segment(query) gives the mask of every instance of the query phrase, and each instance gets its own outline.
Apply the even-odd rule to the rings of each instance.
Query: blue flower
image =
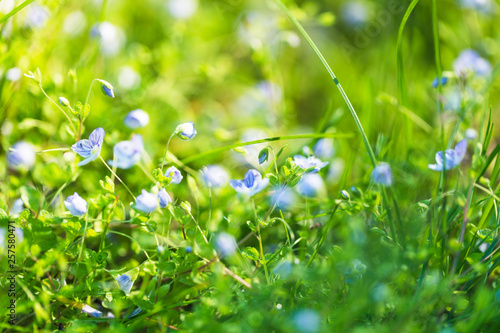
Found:
[[[59,102],[62,106],[67,107],[70,105],[69,101],[64,97],[59,97],[58,102],[59,100]]]
[[[245,194],[249,196],[252,196],[264,189],[269,183],[269,179],[265,178],[263,179],[260,173],[256,169],[252,169],[247,171],[245,175],[243,180],[230,180],[230,184],[237,192]]]
[[[226,170],[222,167],[218,165],[210,165],[203,168],[201,172],[202,178],[204,182],[207,187],[214,187],[214,188],[223,186],[227,184],[229,180],[229,175]]]
[[[183,177],[181,173],[176,167],[172,166],[166,170],[164,175],[172,180],[170,182],[174,184],[178,184],[182,181]]]
[[[13,145],[10,149],[7,154],[7,159],[9,166],[18,169],[24,169],[22,168],[28,169],[34,166],[35,160],[36,155],[33,146],[29,143],[23,141],[19,141]]]
[[[191,246],[186,246],[185,249],[186,253],[192,253],[193,250]]]
[[[302,309],[295,312],[293,316],[293,322],[297,332],[304,333],[312,333],[319,332],[321,325],[321,318],[319,314],[315,310],[309,309]]]
[[[127,115],[124,120],[124,124],[128,127],[132,129],[136,129],[144,127],[149,123],[149,117],[148,113],[147,113],[141,109],[135,109],[137,110],[130,111]]]
[[[297,189],[300,194],[307,197],[315,197],[325,193],[325,186],[323,178],[319,175],[315,173],[309,173],[305,174],[297,185]]]
[[[237,244],[234,237],[231,235],[224,232],[221,232],[216,236],[215,241],[215,245],[217,249],[221,254],[222,256],[226,256],[234,254],[237,248]]]
[[[290,188],[286,187],[282,187],[278,189],[277,189],[272,197],[272,202],[277,205],[280,209],[285,210],[289,209],[296,202],[297,196]]]
[[[104,80],[99,80],[101,87],[102,90],[105,95],[110,97],[113,98],[115,97],[113,89],[113,86],[108,82]]]
[[[119,288],[127,294],[131,292],[130,291],[132,287],[134,282],[128,274],[125,274],[121,275],[116,278],[115,279],[118,284]]]
[[[64,202],[65,206],[70,211],[71,215],[76,216],[81,216],[87,213],[87,203],[84,199],[79,196],[77,192],[74,193],[74,194],[68,197],[67,198]]]
[[[316,173],[320,171],[321,169],[322,168],[329,164],[329,162],[323,162],[317,158],[313,156],[305,157],[301,155],[295,155],[294,158],[294,163],[301,168],[301,169],[306,170],[312,167],[315,167],[313,171],[312,172]]]
[[[161,208],[164,208],[168,206],[168,204],[172,202],[172,200],[166,191],[165,188],[162,188],[158,193],[158,197],[159,203]]]
[[[158,201],[157,196],[144,190],[142,190],[141,195],[137,196],[135,206],[136,209],[145,213],[150,213],[156,210],[158,203]]]
[[[393,176],[392,171],[390,167],[387,163],[380,163],[380,164],[376,166],[373,170],[371,174],[371,178],[374,183],[377,184],[387,186],[391,186],[393,183]]]
[[[24,204],[22,200],[22,199],[18,198],[20,199],[16,199],[12,205],[12,206],[9,213],[11,215],[16,215],[21,213],[24,209]]]
[[[433,80],[432,85],[432,87],[435,88],[439,87],[438,86],[439,81],[437,77]],[[443,86],[447,83],[449,79],[446,77],[441,77],[441,86]]]
[[[88,305],[84,304],[82,307],[82,313],[86,313],[89,314],[94,317],[97,318],[102,316],[102,312],[99,311],[95,309]]]
[[[428,164],[429,169],[437,171],[449,170],[459,165],[462,161],[465,156],[467,145],[467,141],[468,140],[464,139],[456,145],[454,149],[447,149],[444,153],[444,158],[443,155],[443,151],[438,152],[435,157],[436,161],[436,164]]]
[[[490,74],[492,70],[491,64],[488,61],[481,57],[479,55],[475,50],[471,49],[467,49],[462,51],[453,64],[454,70],[459,76],[466,76],[470,74],[474,73],[480,76],[486,76]]]
[[[79,155],[85,159],[76,165],[80,166],[85,165],[94,160],[98,158],[101,150],[104,138],[105,132],[103,128],[96,128],[90,135],[88,140],[84,139],[77,142],[70,148]]]
[[[259,158],[259,164],[262,164],[267,161],[268,157],[268,149],[261,151]]]
[[[321,139],[316,142],[316,143],[313,148],[313,151],[316,156],[321,159],[329,159],[333,157],[335,151],[334,150],[333,141],[330,139]]]
[[[478,133],[475,129],[471,128],[468,128],[465,133],[465,137],[469,140],[475,140],[477,138],[478,134]]]
[[[193,122],[189,122],[178,125],[175,131],[176,135],[183,140],[189,140],[193,138],[197,133],[195,129],[194,124]]]
[[[111,166],[115,166],[122,169],[128,169],[135,165],[140,160],[143,149],[143,143],[141,135],[134,135],[130,141],[122,141],[116,144],[113,149],[114,156],[114,160],[107,161]]]

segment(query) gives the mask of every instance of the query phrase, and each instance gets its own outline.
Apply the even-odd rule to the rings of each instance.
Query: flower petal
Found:
[[[103,128],[99,127],[100,128],[97,128],[90,134],[89,139],[92,144],[101,146],[104,138],[105,132]]]

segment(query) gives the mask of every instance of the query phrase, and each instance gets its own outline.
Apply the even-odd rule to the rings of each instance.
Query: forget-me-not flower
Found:
[[[237,248],[237,244],[234,237],[231,235],[224,232],[218,233],[215,239],[215,246],[222,256],[226,256],[231,255],[235,252]]]
[[[261,174],[255,169],[252,169],[247,171],[245,175],[243,180],[230,180],[230,184],[237,192],[248,195],[248,196],[252,196],[264,189],[269,183],[269,178],[262,178]]]
[[[295,327],[297,332],[304,333],[312,333],[319,332],[321,325],[321,318],[319,314],[315,310],[309,309],[301,309],[296,311],[293,315],[293,323]]]
[[[223,186],[227,184],[230,178],[228,172],[222,167],[218,165],[209,165],[202,168],[201,172],[202,178],[204,182],[207,187],[213,187],[215,188]]]
[[[300,194],[306,197],[315,197],[325,192],[325,186],[324,181],[322,177],[316,173],[309,173],[304,175],[297,185],[297,189]]]
[[[290,188],[286,187],[279,187],[275,192],[271,199],[273,204],[275,204],[280,208],[284,210],[286,210],[292,206],[296,201],[297,197],[295,193]]]
[[[329,162],[323,162],[317,158],[313,156],[303,157],[305,156],[299,155],[295,155],[293,160],[295,164],[304,170],[308,169],[312,167],[315,167],[313,171],[312,172],[316,173],[320,171],[321,169],[322,168],[329,164]]]
[[[165,171],[165,177],[169,177],[171,180],[171,182],[169,183],[178,184],[182,181],[183,177],[181,173],[176,167],[172,166]]]
[[[439,81],[437,76],[433,81],[432,83],[432,87],[435,88],[437,88],[439,84]],[[446,84],[448,81],[449,80],[448,77],[441,77],[441,86],[447,85]]]
[[[143,189],[141,195],[137,196],[135,206],[136,209],[145,213],[150,213],[156,210],[158,203],[158,201],[157,196],[144,190]]]
[[[324,138],[317,141],[313,148],[314,155],[321,159],[329,159],[333,157],[335,150],[334,152],[333,140]]]
[[[195,129],[194,124],[193,122],[189,122],[178,125],[175,131],[176,135],[183,140],[189,140],[193,138],[197,133]]]
[[[166,188],[162,188],[158,193],[158,197],[159,203],[161,208],[164,208],[168,206],[168,204],[172,202],[172,200],[169,195],[165,189]]]
[[[486,76],[490,74],[492,70],[491,64],[485,59],[479,56],[479,55],[475,50],[471,49],[466,49],[461,52],[453,64],[454,71],[460,76],[466,76],[470,74],[474,73],[480,76]]]
[[[130,111],[127,115],[124,120],[124,124],[131,129],[136,129],[144,127],[149,123],[149,117],[148,113],[147,113],[141,109],[135,109],[137,110]]]
[[[87,203],[84,199],[79,196],[77,192],[74,193],[74,194],[68,197],[67,198],[64,202],[65,206],[70,211],[71,215],[76,216],[81,216],[87,213]]]
[[[35,162],[35,156],[36,158],[34,147],[29,143],[23,141],[19,141],[13,145],[10,149],[7,154],[7,159],[9,166],[18,169],[26,168],[27,169],[32,168]]]
[[[90,135],[88,140],[84,139],[77,142],[70,148],[79,155],[85,159],[77,164],[79,166],[85,165],[94,160],[98,158],[101,150],[104,137],[105,133],[104,129],[99,127],[93,131]]]
[[[97,310],[86,304],[85,303],[82,307],[82,313],[86,313],[89,314],[94,317],[97,318],[102,316],[102,312]]]
[[[391,186],[393,183],[393,176],[392,171],[388,163],[380,163],[380,164],[376,166],[373,170],[371,174],[371,178],[374,183],[377,184],[387,186]]]
[[[114,160],[107,161],[111,166],[115,166],[122,169],[128,169],[135,165],[140,160],[143,149],[143,143],[141,135],[134,135],[131,140],[123,141],[116,144],[113,149],[114,156]]]
[[[437,171],[449,170],[459,165],[462,161],[465,156],[467,145],[467,141],[468,140],[464,139],[456,145],[454,149],[447,149],[444,153],[443,157],[443,151],[438,152],[435,156],[436,164],[428,164],[429,169]]]
[[[131,278],[128,274],[124,274],[115,278],[115,279],[118,284],[119,288],[127,294],[130,293],[132,287],[134,283]]]

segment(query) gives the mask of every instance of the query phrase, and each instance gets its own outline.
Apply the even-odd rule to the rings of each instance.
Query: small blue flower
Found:
[[[222,167],[218,165],[210,165],[203,168],[201,172],[202,178],[204,182],[207,187],[214,187],[214,188],[223,186],[227,184],[229,180],[229,175],[226,170]]]
[[[268,157],[268,151],[267,149],[262,151],[261,152],[259,158],[259,164],[262,164],[267,161]]]
[[[237,244],[234,237],[231,235],[224,232],[218,233],[215,239],[215,245],[217,249],[221,254],[222,256],[226,256],[234,254],[237,248]]]
[[[113,89],[113,86],[108,82],[104,80],[99,80],[101,87],[102,90],[105,95],[110,97],[113,98],[115,97]]]
[[[478,133],[475,129],[471,128],[468,128],[465,133],[465,137],[469,140],[475,140],[477,138],[478,134]]]
[[[230,184],[237,192],[248,195],[248,196],[252,196],[261,191],[267,186],[269,182],[268,178],[263,179],[260,173],[256,169],[252,169],[247,171],[245,175],[243,180],[230,180]]]
[[[67,198],[64,202],[65,206],[70,211],[71,215],[76,216],[81,216],[87,213],[87,203],[84,199],[79,196],[77,192],[74,193],[74,194],[68,197]]]
[[[485,59],[479,56],[479,55],[475,50],[471,49],[466,49],[461,52],[453,64],[454,70],[459,76],[466,76],[470,74],[474,73],[480,76],[487,76],[491,73],[492,69],[491,64]]]
[[[374,183],[377,184],[387,186],[391,186],[393,183],[393,176],[392,171],[388,163],[380,163],[380,164],[376,166],[373,170],[371,174],[371,178]]]
[[[158,193],[158,197],[159,203],[161,208],[164,208],[168,206],[168,204],[172,202],[172,200],[169,195],[166,191],[165,188],[162,188]]]
[[[322,177],[316,173],[309,173],[305,174],[297,185],[297,189],[300,194],[306,197],[315,197],[324,194],[325,190],[325,186],[324,181]]]
[[[277,205],[280,209],[285,210],[289,209],[290,207],[294,205],[297,199],[297,195],[290,188],[286,187],[282,187],[278,189],[277,189],[272,197],[272,202]]]
[[[324,138],[317,141],[313,148],[314,155],[321,159],[331,159],[333,156],[335,151],[334,148],[333,144],[333,140],[329,139],[324,139]]]
[[[22,199],[18,198],[20,199],[16,199],[12,205],[12,206],[9,213],[11,215],[16,215],[21,213],[24,209],[24,204],[22,200]]]
[[[76,143],[70,148],[79,155],[85,159],[77,164],[79,166],[85,165],[99,157],[100,152],[102,148],[102,144],[104,139],[105,132],[103,128],[96,128],[90,135],[88,140],[86,139],[81,140]]]
[[[135,206],[136,209],[145,213],[150,213],[156,210],[158,203],[158,201],[157,196],[144,190],[142,190],[141,195],[137,196]]]
[[[350,200],[350,196],[348,192],[346,190],[342,190],[340,193],[342,197],[346,199],[346,200]]]
[[[149,117],[148,113],[147,113],[141,109],[135,109],[137,110],[130,111],[127,115],[124,120],[124,124],[131,129],[136,129],[144,127],[149,124]]]
[[[319,314],[315,311],[311,309],[302,309],[295,312],[293,316],[293,322],[297,332],[304,333],[314,333],[319,332],[321,325],[321,318]]]
[[[435,157],[436,161],[436,164],[428,164],[429,169],[437,171],[449,170],[457,166],[461,163],[465,156],[467,145],[467,141],[468,140],[464,139],[456,145],[454,149],[447,149],[444,153],[444,158],[442,151],[438,152]]]
[[[329,164],[329,162],[323,162],[317,158],[313,156],[305,157],[301,155],[295,155],[294,158],[294,163],[301,168],[301,169],[306,170],[312,167],[315,167],[313,171],[312,172],[316,173],[320,171],[321,169],[322,168]]]
[[[186,253],[192,253],[193,250],[191,246],[186,246],[185,249]]]
[[[102,316],[102,312],[99,311],[95,309],[88,305],[84,304],[82,307],[82,313],[86,313],[89,314],[94,317],[97,318]]]
[[[116,278],[115,279],[118,284],[119,288],[127,294],[130,293],[132,287],[134,283],[131,278],[128,274],[125,274],[121,275]]]
[[[171,183],[175,184],[179,184],[182,181],[183,177],[181,173],[176,167],[172,166],[166,170],[164,175],[169,178],[171,179]]]
[[[64,97],[59,97],[58,102],[59,100],[59,102],[62,106],[67,107],[70,105],[69,101]]]
[[[13,145],[10,149],[7,154],[7,159],[9,166],[18,169],[29,169],[34,166],[35,161],[35,157],[36,157],[34,148],[31,144],[23,141],[19,141]]]
[[[193,122],[189,122],[178,125],[175,131],[176,135],[183,140],[189,140],[193,138],[197,133],[195,129],[194,124]]]
[[[141,158],[141,154],[143,150],[143,143],[141,135],[134,135],[131,140],[127,141],[122,141],[116,144],[113,149],[114,156],[114,160],[108,161],[109,164],[118,168],[124,169],[128,169],[135,165]]]
[[[432,87],[435,88],[439,87],[438,86],[439,81],[437,77],[433,80],[432,85]],[[441,80],[441,86],[447,85],[445,84],[447,83],[449,79],[446,77],[442,77]]]

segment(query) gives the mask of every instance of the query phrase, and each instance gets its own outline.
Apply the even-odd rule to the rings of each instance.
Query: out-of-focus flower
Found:
[[[315,197],[321,195],[325,192],[325,186],[323,178],[319,175],[315,173],[309,173],[305,174],[297,185],[297,189],[300,194],[306,197]]]
[[[193,122],[189,122],[178,125],[175,131],[176,135],[183,140],[189,140],[193,138],[197,133],[195,129],[194,124]]]
[[[64,202],[64,204],[73,216],[81,216],[87,213],[87,202],[75,192],[73,195],[67,197],[67,198]]]
[[[272,197],[272,203],[277,205],[280,209],[285,210],[289,209],[290,207],[294,205],[297,199],[297,196],[293,190],[287,187],[283,188],[282,187],[277,189]]]
[[[432,86],[433,88],[437,88],[439,83],[439,81],[437,77],[432,81]],[[449,77],[441,77],[441,86],[442,86],[446,85],[449,79],[447,78]]]
[[[166,188],[162,188],[158,193],[158,197],[159,203],[161,208],[164,208],[168,206],[168,204],[172,202],[172,200],[169,195],[165,189]]]
[[[392,171],[388,163],[380,163],[380,164],[376,166],[373,170],[371,174],[371,178],[374,183],[380,185],[387,186],[391,186],[393,183],[393,176]]]
[[[103,54],[107,56],[112,56],[117,54],[122,48],[125,42],[125,35],[122,29],[114,25],[109,22],[103,22],[94,25],[91,31],[92,37],[100,38],[100,47]]]
[[[227,184],[230,178],[228,172],[222,167],[218,165],[208,165],[201,170],[202,179],[207,187],[213,187],[215,188],[223,186]]]
[[[305,156],[299,155],[295,155],[293,160],[295,164],[301,168],[301,169],[306,170],[312,167],[315,167],[313,171],[311,172],[315,173],[319,172],[322,168],[329,164],[329,162],[323,162],[317,158],[313,156],[303,157]]]
[[[247,171],[245,175],[243,180],[230,180],[230,185],[238,192],[250,196],[252,196],[261,191],[267,186],[269,182],[269,178],[262,178],[262,176],[256,169],[252,169]]]
[[[149,117],[148,113],[147,113],[141,109],[135,109],[137,110],[130,111],[127,115],[124,120],[124,124],[128,127],[132,129],[135,129],[145,127],[149,122]]]
[[[341,17],[343,21],[345,21],[348,25],[355,26],[361,25],[367,22],[369,18],[370,14],[369,10],[365,3],[360,1],[346,1],[342,6],[341,10],[342,14]]]
[[[466,130],[465,135],[466,139],[470,140],[474,140],[478,137],[478,133],[475,129],[471,128],[470,128]]]
[[[27,9],[26,15],[25,24],[28,27],[35,28],[39,28],[43,27],[45,23],[50,16],[50,13],[47,7],[41,5],[34,3],[36,4],[31,4]]]
[[[136,163],[140,161],[142,150],[143,152],[143,143],[141,135],[134,135],[131,140],[123,141],[116,144],[113,149],[114,156],[114,160],[107,161],[109,164],[118,168],[124,169],[128,169],[135,165]]]
[[[223,256],[228,256],[234,254],[237,248],[237,244],[234,237],[231,235],[224,232],[218,233],[215,239],[215,245],[217,249],[221,254]]]
[[[18,169],[22,169],[24,168],[29,169],[34,166],[35,160],[35,156],[36,158],[34,147],[29,143],[23,141],[19,141],[13,145],[10,149],[7,154],[7,159],[9,166]]]
[[[321,325],[321,318],[319,314],[315,311],[311,309],[303,309],[296,311],[293,315],[293,322],[297,332],[304,333],[312,333],[319,332]]]
[[[124,66],[119,68],[118,77],[118,85],[123,89],[128,90],[132,90],[136,88],[140,85],[141,81],[141,77],[139,73],[129,66]]]
[[[191,246],[186,246],[185,249],[186,253],[192,253],[193,250]]]
[[[102,312],[97,310],[86,304],[85,303],[82,307],[82,313],[86,313],[89,314],[94,317],[97,318],[102,316]]]
[[[334,152],[333,140],[329,139],[324,139],[324,138],[317,141],[313,148],[314,155],[321,159],[329,159],[333,157],[335,150]]]
[[[77,10],[68,14],[65,18],[63,24],[63,31],[67,34],[73,37],[79,36],[85,31],[87,24],[87,20],[85,15],[81,10]]]
[[[491,11],[493,7],[493,4],[491,0],[458,0],[458,2],[462,7],[476,10],[485,13],[487,13]]]
[[[12,206],[10,210],[10,215],[16,215],[21,213],[24,209],[24,204],[22,200],[22,199],[18,198],[20,199],[16,199],[12,205]]]
[[[13,67],[6,71],[5,75],[6,79],[12,82],[15,82],[21,79],[22,75],[22,73],[21,69],[17,67]]]
[[[119,288],[127,294],[130,293],[132,287],[134,282],[128,274],[124,274],[115,278],[115,279],[118,284]]]
[[[453,64],[454,71],[460,76],[466,76],[474,73],[480,76],[487,76],[491,73],[492,69],[491,64],[485,59],[479,56],[479,55],[475,50],[471,49],[466,49],[461,52]]]
[[[77,142],[70,148],[79,155],[85,159],[77,164],[79,166],[85,165],[99,157],[101,151],[105,133],[104,129],[99,127],[93,131],[90,135],[88,140],[84,139]]]
[[[167,7],[171,15],[176,18],[182,20],[187,19],[193,16],[197,10],[198,4],[197,0],[169,0],[167,3]]]
[[[456,145],[454,149],[447,149],[444,153],[443,157],[443,151],[438,152],[435,156],[436,164],[428,164],[429,169],[437,171],[449,170],[459,165],[462,161],[465,156],[467,145],[467,141],[468,140],[464,139]]]
[[[145,213],[150,213],[156,210],[158,204],[158,200],[157,196],[144,190],[142,190],[141,195],[137,196],[135,206],[136,209]]]
[[[61,105],[65,107],[68,107],[70,104],[68,100],[64,97],[59,97],[58,100],[60,104]]]
[[[166,170],[164,175],[169,178],[171,179],[171,183],[174,184],[178,184],[182,181],[183,177],[181,173],[176,167],[172,166]]]

